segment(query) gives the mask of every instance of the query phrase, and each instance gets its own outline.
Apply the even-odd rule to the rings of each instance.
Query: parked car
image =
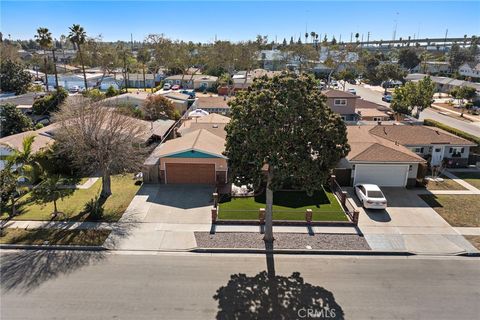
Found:
[[[69,92],[72,93],[78,93],[80,91],[80,87],[78,86],[74,86],[70,88],[69,87]]]
[[[179,90],[181,88],[180,85],[174,85],[170,88],[173,90]]]
[[[378,186],[373,184],[356,184],[355,187],[355,192],[363,207],[369,209],[387,209],[387,201],[384,195]]]
[[[351,88],[347,90],[348,92],[353,94],[356,95],[356,90],[353,88]]]
[[[170,83],[165,83],[163,86],[163,90],[170,90],[172,86],[171,85]]]
[[[183,94],[189,95],[189,99],[195,99],[196,95],[195,97],[195,92],[191,90],[180,90],[179,92]]]
[[[392,99],[393,99],[392,95],[386,94],[388,95],[383,95],[382,97],[382,101],[384,101],[390,103],[391,103]]]

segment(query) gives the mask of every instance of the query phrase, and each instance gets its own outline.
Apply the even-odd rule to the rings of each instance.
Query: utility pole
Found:
[[[351,44],[352,42],[353,36],[353,32],[351,32],[350,41]]]
[[[444,46],[443,51],[447,50],[446,49],[446,44],[448,33],[448,29],[446,29],[444,41]]]
[[[369,45],[370,31],[368,31],[367,36],[367,48]]]

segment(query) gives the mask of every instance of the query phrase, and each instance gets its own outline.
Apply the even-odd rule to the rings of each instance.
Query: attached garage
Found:
[[[387,164],[383,165],[379,164],[356,164],[354,172],[354,184],[361,183],[366,183],[375,184],[379,186],[390,187],[405,187],[407,183],[409,170],[409,165],[401,165]]]
[[[215,184],[216,182],[215,164],[204,164],[182,163],[165,163],[165,183],[170,184]]]

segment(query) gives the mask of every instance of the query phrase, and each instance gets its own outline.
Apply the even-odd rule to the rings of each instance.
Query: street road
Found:
[[[275,304],[274,309],[288,313],[286,319],[303,319],[309,304],[319,305],[319,298],[327,301],[335,316],[350,319],[477,319],[480,312],[480,262],[478,258],[449,257],[445,258],[391,257],[276,256],[271,261],[277,275],[274,282],[267,281],[261,272],[267,270],[265,256],[260,255],[192,254],[117,254],[47,251],[33,251],[1,252],[1,319],[201,319],[248,318],[263,319],[274,318],[262,306],[272,306],[271,296],[265,292],[277,292],[286,306]],[[247,276],[238,276],[229,284],[231,276],[244,272]],[[220,291],[218,296],[214,297],[221,286],[227,286]],[[286,280],[293,272],[300,274]],[[303,277],[304,283],[297,277]]]
[[[429,118],[443,123],[450,126],[474,135],[480,136],[480,123],[472,123],[456,119],[439,113],[433,109],[430,108],[423,111],[420,115],[420,120]],[[346,90],[350,88],[354,88],[359,96],[364,99],[370,101],[386,106],[390,106],[390,104],[381,100],[382,96],[382,92],[377,91],[357,85],[353,85],[346,83]]]

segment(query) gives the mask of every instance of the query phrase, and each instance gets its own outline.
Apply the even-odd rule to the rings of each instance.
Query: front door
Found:
[[[436,166],[441,164],[443,158],[444,148],[445,147],[438,146],[434,146],[432,152],[431,166]]]

